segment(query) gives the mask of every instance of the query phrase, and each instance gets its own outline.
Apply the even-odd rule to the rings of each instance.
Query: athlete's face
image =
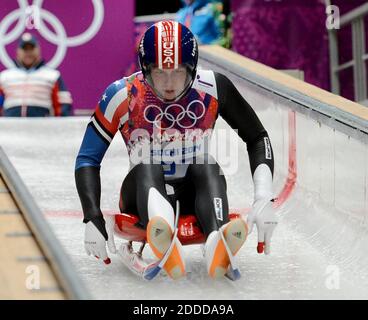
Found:
[[[17,57],[18,61],[22,63],[26,68],[29,68],[34,65],[39,61],[41,56],[40,49],[38,46],[35,46],[31,44],[27,44],[22,48],[18,48],[17,53]]]
[[[184,66],[180,66],[176,69],[165,69],[163,70],[156,67],[152,67],[151,75],[153,83],[155,89],[159,94],[162,97],[166,100],[173,100],[181,94],[185,88],[187,80],[187,70]]]

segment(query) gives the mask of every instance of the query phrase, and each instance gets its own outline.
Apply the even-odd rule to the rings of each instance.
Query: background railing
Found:
[[[347,25],[351,25],[352,31],[352,39],[353,59],[340,65],[339,63],[338,34],[339,29],[333,29],[329,30],[330,50],[331,80],[331,87],[333,93],[340,95],[340,72],[349,68],[353,68],[354,78],[354,96],[355,100],[368,106],[366,62],[368,59],[368,55],[366,51],[365,28],[364,18],[368,15],[368,3],[367,3],[347,13],[340,18],[340,28],[341,28]],[[327,0],[327,4],[331,3]]]

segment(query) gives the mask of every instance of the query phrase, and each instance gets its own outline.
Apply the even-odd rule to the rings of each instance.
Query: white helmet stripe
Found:
[[[174,22],[174,41],[175,45],[174,54],[174,69],[176,69],[178,68],[179,52],[178,44],[179,40],[179,30],[178,23],[176,22]]]
[[[158,24],[157,28],[158,30],[158,65],[159,69],[161,69],[163,68],[162,61],[162,30],[163,28],[161,20]]]

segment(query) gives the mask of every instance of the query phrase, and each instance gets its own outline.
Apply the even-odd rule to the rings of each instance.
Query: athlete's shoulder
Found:
[[[236,88],[234,84],[227,76],[223,74],[218,72],[214,72],[214,76],[216,80],[216,83],[218,95],[220,101],[224,102],[228,99],[224,98],[227,97],[232,94],[229,93],[232,92],[236,91]]]
[[[102,113],[111,121],[115,112],[122,103],[126,100],[128,96],[126,82],[126,78],[124,77],[113,82],[107,87],[100,98],[99,103],[99,108]]]
[[[226,85],[232,84],[231,80],[225,75],[219,72],[214,72],[214,76],[216,80],[216,84],[219,86],[227,84]]]
[[[197,72],[192,88],[209,94],[213,96],[217,99],[218,96],[216,82],[215,73],[211,70],[199,69]]]
[[[116,95],[117,94],[127,90],[127,84],[131,84],[132,83],[137,79],[139,79],[141,72],[137,72],[125,77],[124,77],[113,82],[108,86],[104,92],[103,96],[107,96],[108,99],[110,99]]]
[[[125,78],[120,78],[122,79],[118,79],[108,85],[104,92],[104,95],[106,95],[111,98],[112,97],[117,93],[122,90],[126,87]]]
[[[131,84],[132,84],[136,81],[144,81],[143,75],[141,71],[137,71],[139,72],[136,72],[132,74],[131,75],[124,78],[126,82],[126,83]]]

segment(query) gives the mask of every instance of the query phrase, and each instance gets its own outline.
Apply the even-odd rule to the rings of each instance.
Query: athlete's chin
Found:
[[[163,96],[165,100],[174,100],[176,98],[176,94],[175,91],[169,91],[168,93],[166,90]]]

